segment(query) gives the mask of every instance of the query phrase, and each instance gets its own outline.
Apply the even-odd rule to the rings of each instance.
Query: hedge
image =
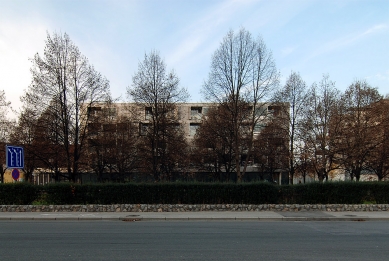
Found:
[[[28,183],[8,183],[4,184],[0,184],[0,205],[26,205],[30,204],[38,198],[40,193],[38,187]]]
[[[26,183],[0,184],[0,205],[9,205],[49,204],[56,205],[83,204],[355,204],[370,203],[385,204],[389,203],[389,183],[385,182],[337,182],[315,183],[280,186],[264,182],[242,183],[186,183],[136,183],[86,184],[58,183],[39,186]]]

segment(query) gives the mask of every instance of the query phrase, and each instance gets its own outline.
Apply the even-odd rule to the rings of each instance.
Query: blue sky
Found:
[[[262,35],[267,47],[271,50],[280,73],[282,86],[292,71],[299,72],[308,85],[321,80],[323,74],[329,74],[331,80],[336,81],[336,87],[343,91],[356,79],[366,79],[371,86],[378,88],[381,94],[389,94],[389,0],[224,0],[145,0],[141,1],[109,0],[0,0],[0,89],[4,89],[7,97],[17,111],[21,105],[19,98],[30,83],[30,59],[38,52],[42,55],[45,43],[46,32],[66,32],[94,67],[110,81],[112,96],[126,98],[126,87],[131,85],[132,78],[144,54],[157,49],[169,69],[174,69],[181,81],[181,85],[189,90],[193,102],[203,101],[200,92],[201,87],[208,75],[212,54],[218,47],[223,38],[230,29],[237,30],[243,27],[255,36]]]

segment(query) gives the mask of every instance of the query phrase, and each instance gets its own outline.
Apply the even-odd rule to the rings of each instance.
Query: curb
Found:
[[[276,212],[272,211],[264,212],[211,212],[184,213],[182,212],[165,212],[161,213],[139,212],[122,212],[112,213],[102,212],[98,213],[78,212],[39,212],[31,213],[21,212],[5,213],[0,212],[0,221],[89,221],[122,221],[126,222],[149,221],[228,221],[281,222],[324,221],[389,221],[389,212],[326,212]]]
[[[322,217],[299,217],[265,218],[201,218],[189,218],[191,217],[183,218],[142,218],[144,217],[134,218],[121,217],[117,218],[105,218],[99,217],[93,218],[73,217],[33,217],[29,218],[21,217],[0,217],[0,221],[119,221],[128,222],[151,221],[247,221],[270,222],[289,222],[324,221],[332,221],[336,222],[343,221],[353,221],[357,222],[372,221],[389,221],[389,218],[370,218],[366,217],[362,218],[356,218]]]

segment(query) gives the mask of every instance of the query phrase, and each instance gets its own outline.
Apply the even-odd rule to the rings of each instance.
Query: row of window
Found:
[[[89,107],[88,110],[88,114],[91,115],[96,115],[101,113],[106,115],[107,116],[115,116],[117,115],[117,111],[115,107],[104,108],[100,107]],[[203,115],[206,115],[209,109],[208,107],[197,106],[194,106],[190,107],[190,119],[193,120],[200,120]],[[273,113],[276,117],[279,113],[279,106],[268,106],[267,108],[265,107],[261,107],[256,110],[256,114],[260,116],[260,115],[264,115],[266,112]],[[145,120],[150,120],[152,116],[152,107],[145,107]]]
[[[120,132],[129,132],[130,130],[130,125],[129,125],[125,123],[103,124],[99,123],[89,123],[88,125],[88,129],[89,133],[93,135],[97,135],[97,133],[101,131],[106,132],[111,132],[111,133],[119,131]],[[197,129],[199,128],[201,124],[199,123],[190,123],[189,126],[189,136],[193,137],[196,133]],[[148,129],[149,123],[140,123],[139,128],[139,134],[142,135],[146,135]],[[265,127],[259,124],[256,124],[254,130],[254,132],[259,132]],[[176,123],[177,127],[180,125]]]
[[[200,126],[199,120],[201,120],[202,116],[208,114],[209,107],[195,106],[185,107],[190,111],[189,120],[194,120],[195,122],[189,123],[189,136],[193,137]],[[107,108],[97,107],[88,107],[88,114],[93,115],[102,114],[108,116],[116,116],[117,112],[116,108],[112,107]],[[266,107],[260,107],[256,110],[256,114],[259,116],[263,115],[267,113],[271,113],[275,116],[279,115],[280,111],[279,106],[270,106]],[[139,123],[139,135],[146,135],[148,127],[148,123]],[[152,107],[145,107],[144,111],[145,113],[145,121],[151,120],[152,114]],[[265,127],[260,124],[256,124],[254,128],[254,132],[258,133]],[[96,125],[95,128],[89,125],[89,130],[93,129],[95,131],[98,129]]]
[[[191,107],[190,114],[190,119],[195,120],[195,119],[199,119],[200,120],[202,116],[207,114],[209,109],[208,107]],[[262,107],[256,109],[256,115],[261,116],[261,115],[265,115],[267,113],[272,113],[276,116],[279,112],[279,107],[277,106],[268,106],[268,108]],[[152,114],[152,108],[150,107],[145,107],[145,118],[146,120],[150,119],[150,118]]]

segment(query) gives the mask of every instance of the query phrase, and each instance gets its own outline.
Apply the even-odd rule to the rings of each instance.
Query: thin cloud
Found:
[[[373,26],[362,32],[354,33],[327,43],[327,44],[323,45],[316,50],[307,60],[309,60],[318,56],[335,51],[336,50],[351,45],[356,42],[379,32],[387,30],[388,26],[387,24],[378,24]]]
[[[287,47],[281,50],[281,52],[283,56],[287,56],[294,52],[296,48],[291,46],[292,47]]]
[[[377,78],[379,80],[387,81],[389,84],[389,68],[387,71],[382,73],[383,72],[378,72],[378,73],[371,77],[368,78]]]
[[[386,24],[379,24],[377,25],[376,25],[371,28],[370,28],[363,33],[362,32],[361,37],[366,35],[371,34],[384,29],[388,28],[388,25]]]
[[[170,64],[179,64],[183,60],[191,56],[197,56],[199,49],[203,47],[207,41],[220,34],[220,27],[222,27],[226,24],[233,18],[233,14],[237,12],[237,10],[247,8],[247,6],[254,2],[253,0],[237,1],[239,0],[229,0],[214,6],[202,16],[183,30],[187,36],[181,41],[177,45],[172,52],[168,55]]]
[[[297,1],[283,0],[274,0],[272,1],[262,1],[255,9],[255,14],[247,17],[245,24],[249,25],[249,29],[250,28],[257,30],[262,28],[266,29],[270,28],[273,30],[277,30],[286,26],[295,18],[303,14],[305,10],[314,4],[314,2],[310,0],[301,0]]]
[[[177,72],[183,80],[182,84],[187,87],[191,95],[191,101],[200,101],[200,95],[198,90],[202,83],[204,77],[206,77],[206,70],[213,51],[216,49],[222,38],[229,29],[237,29],[230,27],[231,20],[234,20],[235,15],[249,6],[254,1],[245,1],[229,0],[212,6],[196,19],[183,28],[178,39],[183,39],[173,46],[172,45],[171,52],[166,54],[168,64],[170,68],[175,68]]]
[[[349,45],[359,40],[377,32],[384,30],[389,27],[385,24],[377,24],[379,25],[374,25],[374,26],[361,33],[355,35],[351,35],[346,38],[342,39],[339,40],[338,45],[340,47],[344,46]],[[336,46],[337,45],[333,46],[336,47]]]

